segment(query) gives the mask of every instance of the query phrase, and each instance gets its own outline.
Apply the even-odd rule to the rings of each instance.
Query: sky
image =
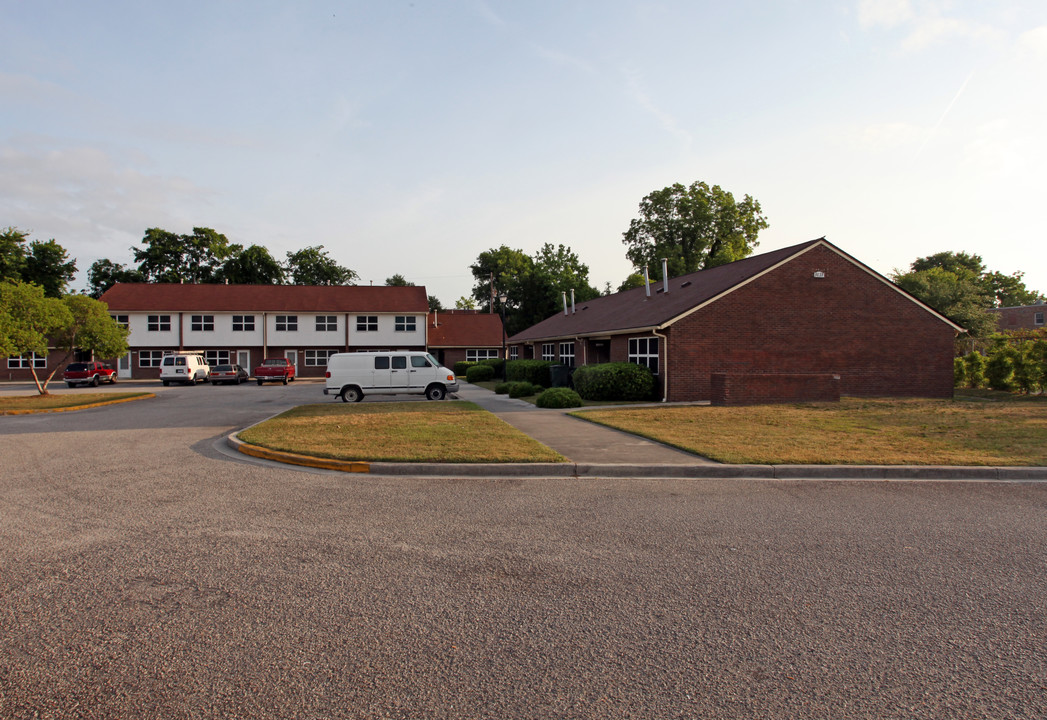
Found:
[[[1047,162],[1047,3],[1042,0],[879,0],[593,1],[391,0],[372,2],[183,0],[176,3],[0,0],[0,225],[28,231],[32,240],[56,239],[78,263],[77,289],[85,288],[87,268],[100,257],[130,265],[148,227],[183,233],[209,226],[241,245],[261,244],[282,261],[288,252],[321,244],[332,258],[376,286],[398,272],[451,307],[474,286],[469,267],[481,252],[504,245],[533,254],[545,243],[569,246],[590,269],[590,285],[617,287],[631,271],[622,238],[644,195],[667,186],[702,181],[759,201],[771,227],[761,233],[757,253],[823,237],[883,275],[906,269],[916,258],[947,250],[979,254],[990,271],[1024,272],[1028,288],[1047,293],[1047,213],[1042,212]]]

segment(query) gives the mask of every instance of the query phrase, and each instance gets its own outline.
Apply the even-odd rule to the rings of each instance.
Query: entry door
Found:
[[[285,350],[285,358],[294,366],[296,376],[298,373],[297,362],[297,358],[298,354],[296,350]]]
[[[244,368],[250,373],[252,370],[250,359],[250,350],[237,350],[237,364]]]
[[[131,374],[132,363],[131,354],[129,353],[119,359],[118,364],[118,377],[121,379],[131,379],[132,375]]]

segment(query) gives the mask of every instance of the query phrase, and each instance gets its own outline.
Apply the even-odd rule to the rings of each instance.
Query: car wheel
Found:
[[[97,387],[99,384],[99,377],[96,375],[92,377],[90,384],[93,387]]]
[[[262,379],[258,379],[257,382],[258,386],[262,386],[263,385],[263,381]]]
[[[446,394],[445,388],[443,386],[435,384],[426,389],[426,399],[438,401],[444,399]]]
[[[353,402],[360,402],[363,398],[363,394],[360,389],[354,386],[351,386],[344,389],[340,395],[342,401],[346,403]]]
[[[286,376],[285,376],[282,381],[283,385],[285,385],[285,387],[288,383],[288,380]]]
[[[109,380],[109,384],[115,384],[117,381],[117,374],[115,373],[110,376]]]
[[[219,384],[218,381],[214,380],[211,380],[211,382],[212,386],[216,386]]]
[[[76,383],[70,382],[67,383],[67,384],[69,388],[74,388],[76,387]]]

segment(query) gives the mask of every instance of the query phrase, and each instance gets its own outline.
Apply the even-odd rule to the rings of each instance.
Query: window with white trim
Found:
[[[326,367],[329,358],[337,352],[336,350],[307,350],[304,351],[304,365],[308,367]]]
[[[191,315],[191,331],[197,332],[214,331],[214,315]]]
[[[416,318],[413,316],[395,316],[395,332],[416,332]]]
[[[631,338],[629,341],[629,348],[628,361],[634,363],[648,367],[653,374],[658,374],[659,357],[658,350],[658,337],[645,337],[643,338]]]
[[[39,369],[46,369],[46,355],[40,357],[35,353],[31,353],[23,356],[13,356],[8,358],[8,369],[28,369],[32,368]]]
[[[499,358],[499,351],[496,349],[467,349],[467,361],[474,362],[486,359]]]
[[[315,319],[315,328],[317,332],[324,332],[337,331],[337,315],[317,315]]]
[[[559,343],[559,351],[560,363],[573,368],[575,364],[575,343],[572,342]]]
[[[162,359],[164,354],[163,351],[156,350],[152,351],[144,350],[139,352],[139,367],[145,368],[148,367],[161,367]]]
[[[555,343],[547,343],[542,345],[542,360],[549,361],[555,361]]]
[[[275,318],[275,327],[276,331],[291,332],[296,332],[298,328],[297,326],[298,320],[297,315],[277,315]]]
[[[517,360],[519,357],[519,346],[513,346],[509,348],[509,360]]]
[[[356,328],[357,332],[378,332],[378,316],[357,316],[356,321]]]
[[[231,364],[231,353],[227,350],[208,350],[204,352],[205,362],[210,366],[222,364]]]
[[[1034,325],[1041,326],[1045,324],[1045,319],[1044,312],[1036,312],[1034,315]]]
[[[232,315],[232,329],[234,332],[255,331],[255,315]]]
[[[147,331],[152,332],[169,332],[171,329],[170,315],[147,315]]]

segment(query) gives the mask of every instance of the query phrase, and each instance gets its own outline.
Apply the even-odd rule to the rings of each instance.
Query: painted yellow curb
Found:
[[[89,409],[139,400],[150,399],[157,397],[154,393],[147,393],[139,396],[127,398],[123,398],[107,401],[103,401],[81,405],[58,408],[30,409],[31,410],[8,410],[0,411],[0,415],[22,415],[46,413],[68,412]]]
[[[370,473],[370,463],[362,461],[349,461],[321,458],[293,453],[272,450],[246,443],[235,437],[237,451],[250,456],[284,463],[316,468],[355,473]]]

